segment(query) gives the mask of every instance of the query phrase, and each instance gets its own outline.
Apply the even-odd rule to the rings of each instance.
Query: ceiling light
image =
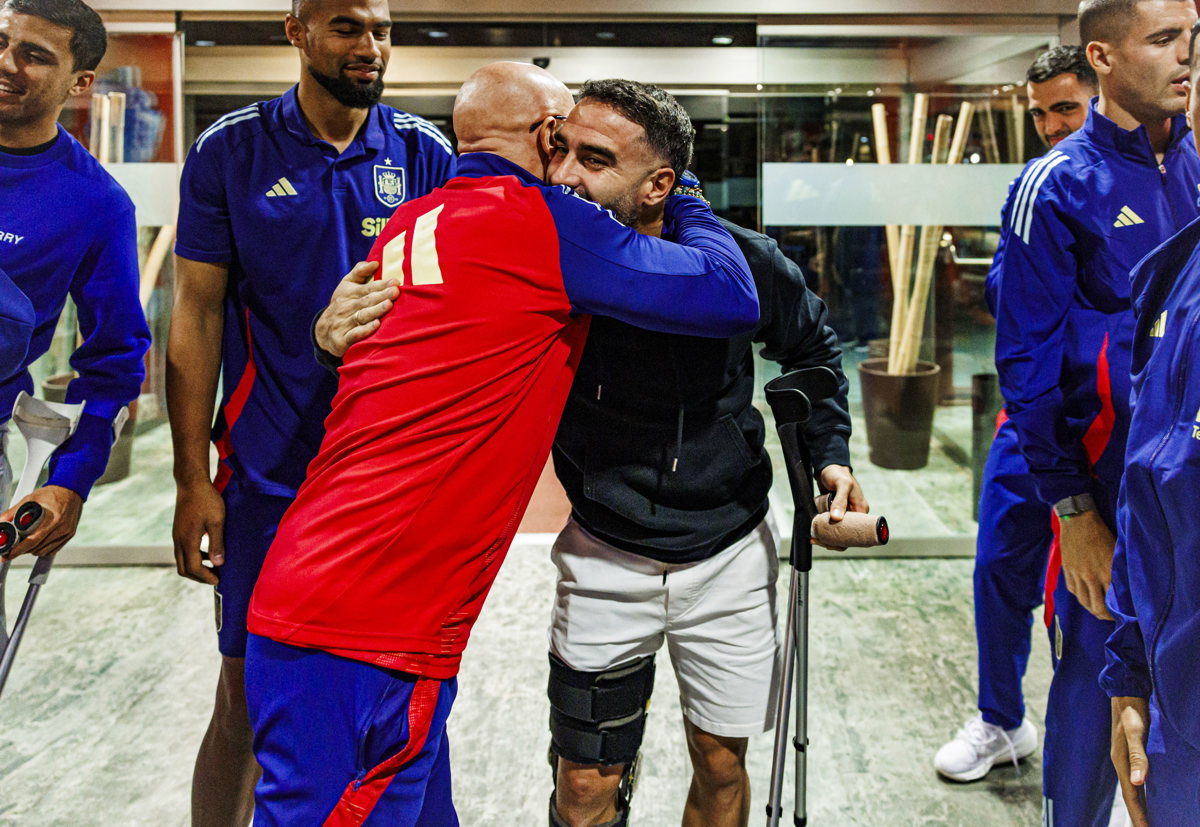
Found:
[[[616,33],[611,31],[599,31],[595,33],[595,38],[603,40],[614,40],[616,37]]]
[[[216,42],[212,40],[196,40],[193,45],[200,47],[208,47],[215,46]]]
[[[712,44],[719,46],[730,46],[735,41],[731,36],[723,35],[719,35],[712,37]]]
[[[449,33],[445,31],[439,30],[431,30],[426,33],[428,37],[435,39],[444,39],[449,37]]]

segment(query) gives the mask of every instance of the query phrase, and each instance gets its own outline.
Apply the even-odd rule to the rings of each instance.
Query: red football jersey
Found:
[[[248,624],[253,634],[434,678],[453,677],[473,625],[544,466],[585,340],[590,311],[611,309],[625,318],[679,330],[707,329],[720,336],[754,325],[758,311],[752,280],[731,238],[694,198],[678,211],[692,249],[640,236],[598,208],[558,188],[549,188],[499,156],[473,153],[461,159],[458,178],[395,211],[369,256],[382,263],[379,276],[401,282],[400,296],[375,333],[347,351],[324,440],[294,503],[281,522],[252,598]]]

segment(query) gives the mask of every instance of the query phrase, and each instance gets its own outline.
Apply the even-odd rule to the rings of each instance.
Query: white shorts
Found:
[[[665,639],[679,686],[682,711],[691,724],[708,733],[728,737],[746,737],[771,730],[775,711],[775,686],[781,669],[776,608],[776,583],[778,572],[778,535],[769,516],[746,537],[712,558],[686,565],[669,565],[612,547],[589,534],[572,519],[555,541],[551,556],[558,570],[557,596],[548,633],[550,651],[576,670],[597,672],[657,652]]]

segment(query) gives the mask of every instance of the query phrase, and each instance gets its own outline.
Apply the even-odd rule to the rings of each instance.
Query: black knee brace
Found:
[[[654,655],[601,672],[585,672],[572,669],[551,653],[548,692],[551,703],[550,727],[552,736],[549,758],[554,779],[557,783],[557,759],[560,755],[578,764],[626,765],[617,791],[617,817],[601,827],[627,827],[630,801],[636,784],[639,751],[644,731],[646,714],[653,687]],[[568,827],[558,813],[552,791],[549,806],[549,824],[553,827]]]
[[[646,713],[653,686],[654,656],[649,656],[602,672],[585,672],[572,669],[551,653],[548,692],[551,706],[550,725],[554,752],[576,763],[611,765],[632,763],[638,752],[644,731]]]

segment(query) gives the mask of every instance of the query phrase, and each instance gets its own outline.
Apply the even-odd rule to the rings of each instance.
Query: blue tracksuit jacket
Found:
[[[21,357],[0,366],[0,424],[7,422],[19,391],[34,392],[28,366],[48,349],[68,295],[75,301],[82,341],[71,356],[71,366],[80,374],[68,387],[67,401],[88,403],[73,435],[54,453],[48,483],[67,487],[86,499],[95,480],[104,472],[113,438],[112,421],[121,407],[137,397],[144,375],[143,357],[151,341],[138,296],[139,278],[134,204],[109,173],[60,125],[54,144],[33,156],[0,152],[0,267],[23,295],[32,311],[32,329]],[[11,308],[4,290],[6,316]]]
[[[1153,688],[1155,706],[1176,732],[1196,749],[1200,749],[1200,687],[1195,678],[1200,665],[1200,508],[1196,507],[1196,483],[1200,466],[1200,386],[1193,364],[1200,359],[1197,330],[1200,316],[1200,223],[1198,219],[1141,263],[1133,276],[1137,313],[1133,378],[1135,406],[1127,451],[1127,469],[1118,512],[1119,532],[1108,604],[1117,625],[1107,644],[1107,664],[1100,683],[1109,695],[1149,697]]]
[[[1195,218],[1200,165],[1183,115],[1175,118],[1169,145],[1160,165],[1143,128],[1125,131],[1097,112],[1094,101],[1085,125],[1044,156],[1028,164],[1020,179],[1005,229],[1009,235],[1003,256],[997,324],[996,360],[1003,394],[1042,499],[1048,503],[1083,492],[1094,492],[1106,521],[1113,522],[1116,493],[1123,470],[1128,418],[1130,350],[1133,338],[1129,272],[1144,255]]]

